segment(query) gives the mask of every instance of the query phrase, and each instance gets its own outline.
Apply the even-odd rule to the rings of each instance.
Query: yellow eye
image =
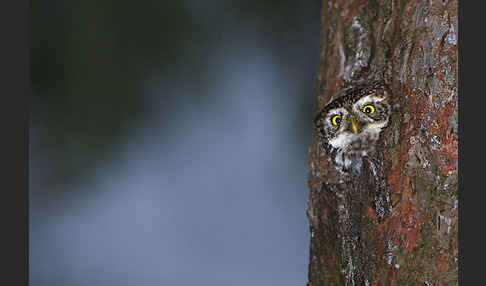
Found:
[[[336,115],[332,117],[331,121],[332,125],[337,126],[339,123],[340,125],[341,119],[341,115]]]
[[[362,110],[364,113],[373,114],[375,111],[375,107],[372,105],[368,105],[364,106]]]

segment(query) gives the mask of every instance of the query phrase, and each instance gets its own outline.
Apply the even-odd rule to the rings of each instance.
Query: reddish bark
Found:
[[[333,285],[456,285],[458,276],[457,227],[458,217],[457,200],[458,196],[457,177],[458,154],[457,125],[457,1],[437,0],[424,1],[384,0],[330,0],[322,2],[322,26],[321,61],[318,73],[318,108],[322,108],[344,84],[375,79],[386,79],[393,94],[392,103],[394,110],[390,124],[381,138],[382,150],[376,178],[366,174],[348,181],[330,170],[327,160],[328,155],[320,149],[316,133],[310,151],[310,162],[308,215],[310,223],[311,242],[308,286]],[[360,233],[360,242],[345,240],[347,230],[357,228]],[[343,223],[339,221],[338,202],[343,206],[351,219]],[[339,189],[349,198],[339,199],[332,193]],[[337,178],[345,181],[344,185],[337,184]],[[355,193],[362,188],[367,190],[359,194]],[[357,199],[362,206],[355,206]]]

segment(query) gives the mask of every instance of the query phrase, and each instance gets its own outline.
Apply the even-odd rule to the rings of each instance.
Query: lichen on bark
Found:
[[[458,220],[457,149],[458,128],[457,109],[457,0],[402,1],[398,0],[331,0],[322,2],[322,31],[320,63],[318,73],[317,105],[320,109],[336,95],[339,90],[350,83],[381,79],[385,79],[391,88],[393,112],[389,126],[380,139],[380,157],[378,162],[368,164],[361,175],[343,176],[329,169],[326,153],[321,151],[315,132],[310,150],[309,198],[307,211],[310,224],[311,239],[308,286],[335,285],[456,285],[458,277],[458,249],[457,242]]]

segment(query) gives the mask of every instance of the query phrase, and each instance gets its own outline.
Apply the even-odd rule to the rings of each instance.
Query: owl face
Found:
[[[388,100],[389,93],[382,84],[375,84],[367,86],[360,86],[347,90],[339,97],[335,99],[326,105],[316,119],[316,124],[321,135],[321,137],[330,148],[337,151],[336,162],[347,167],[353,162],[375,150],[375,144],[378,139],[381,132],[388,124],[391,110]]]

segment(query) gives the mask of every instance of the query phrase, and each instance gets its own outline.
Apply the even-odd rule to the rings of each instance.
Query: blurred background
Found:
[[[308,147],[311,142],[313,116],[315,112],[315,82],[319,60],[320,20],[320,1],[220,0],[136,1],[94,0],[32,1],[31,77],[33,94],[30,139],[30,286],[50,285],[175,285],[306,285],[310,234],[306,216],[307,196]]]

